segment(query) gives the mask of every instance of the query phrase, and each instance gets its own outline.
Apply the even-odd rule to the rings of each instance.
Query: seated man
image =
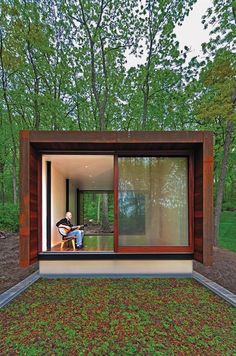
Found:
[[[68,238],[74,236],[76,237],[76,247],[78,248],[82,248],[83,246],[83,240],[84,232],[83,230],[79,230],[82,226],[83,225],[73,226],[71,222],[72,214],[71,212],[66,212],[65,217],[56,223],[56,226],[59,228],[63,228],[65,232],[65,236],[63,233],[64,238]]]

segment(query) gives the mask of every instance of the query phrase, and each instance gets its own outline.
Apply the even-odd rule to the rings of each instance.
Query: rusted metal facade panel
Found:
[[[29,135],[29,131],[22,131],[20,134],[20,222],[20,266],[25,267],[34,262],[38,259],[38,253],[40,250],[40,245],[38,239],[39,233],[41,235],[39,220],[40,219],[38,205],[39,207],[39,199],[41,202],[40,191],[38,188],[38,180],[40,177],[39,169],[41,173],[41,167],[37,152],[30,144]]]
[[[204,132],[198,131],[185,131],[155,132],[151,131],[143,132],[145,131],[120,132],[106,131],[108,132],[82,131],[30,131],[30,141],[33,143],[38,142],[53,143],[51,142],[60,143],[69,143],[78,142],[82,143],[91,142],[95,142],[99,143],[104,142],[108,144],[111,143],[135,143],[139,142],[144,143],[153,143],[157,142],[162,143],[186,143],[203,142],[204,136]]]
[[[194,156],[193,152],[189,152],[188,163],[188,214],[189,234],[189,247],[190,245],[193,252],[194,247]]]
[[[123,151],[127,150],[128,151],[132,150],[137,151],[160,149],[160,150],[175,149],[191,149],[190,145],[194,146],[195,143],[203,142],[204,137],[203,132],[189,132],[185,131],[181,132],[142,132],[138,131],[130,132],[97,132],[63,131],[30,131],[30,142],[38,149],[45,151],[84,151],[115,151],[118,149]]]
[[[195,156],[194,160],[195,162],[194,167],[195,165],[194,174],[194,259],[202,263],[203,261],[203,152],[201,144],[196,152],[195,150]]]
[[[212,265],[212,261],[213,257],[212,253],[213,249],[213,235],[214,231],[213,216],[213,138],[212,134],[208,133],[204,133],[203,154],[203,238],[203,263],[207,266]]]
[[[38,157],[37,153],[34,148],[30,145],[30,196],[29,198],[30,204],[29,208],[30,212],[29,211],[30,219],[30,263],[37,261],[38,255],[38,228],[39,222],[38,220],[39,214],[38,179]]]

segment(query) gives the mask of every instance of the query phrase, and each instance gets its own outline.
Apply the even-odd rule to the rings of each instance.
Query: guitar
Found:
[[[88,225],[86,224],[82,225],[78,225],[70,227],[68,225],[68,228],[58,227],[58,230],[60,234],[64,237],[66,237],[69,232],[77,229],[81,230],[82,229]]]

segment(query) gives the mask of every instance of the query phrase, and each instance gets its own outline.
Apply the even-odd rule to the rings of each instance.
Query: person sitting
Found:
[[[65,232],[63,235],[64,238],[69,238],[73,236],[76,238],[76,247],[80,249],[83,248],[83,243],[84,231],[80,229],[84,226],[82,225],[73,226],[73,225],[71,222],[72,217],[72,213],[68,211],[67,213],[66,211],[65,217],[56,223],[56,226],[59,228],[63,228]]]

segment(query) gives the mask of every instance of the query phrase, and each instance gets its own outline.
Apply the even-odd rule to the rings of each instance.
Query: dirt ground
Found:
[[[3,239],[0,233],[0,294],[19,282],[38,269],[38,263],[36,263],[27,268],[19,268],[19,237],[17,234],[7,233]],[[198,272],[221,285],[236,294],[236,253],[220,248],[214,248],[213,255],[214,261],[212,267],[205,267],[201,264],[194,261],[194,270]]]
[[[194,261],[193,266],[194,270],[200,273],[206,277],[222,286],[227,289],[236,294],[236,253],[222,248],[213,248],[213,265],[209,267],[204,267],[201,263]]]
[[[3,239],[0,235],[0,293],[1,293],[8,289],[22,280],[34,272],[38,269],[38,263],[36,263],[27,268],[21,268],[19,265],[19,235],[12,233],[4,233],[3,236],[7,236]]]

